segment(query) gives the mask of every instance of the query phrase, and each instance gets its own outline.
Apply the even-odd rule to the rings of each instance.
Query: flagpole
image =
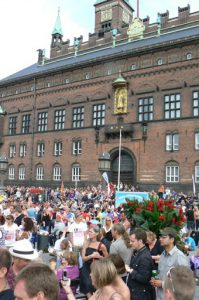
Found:
[[[139,4],[139,0],[137,0],[137,18],[139,18],[139,9],[140,11],[139,7],[140,5]]]
[[[119,144],[119,153],[118,168],[118,182],[117,189],[119,192],[120,188],[120,175],[121,161],[121,143],[122,133],[121,135],[122,131],[122,128],[120,128]]]
[[[195,196],[196,192],[195,181],[195,177],[192,173],[192,177],[193,189],[193,193]]]

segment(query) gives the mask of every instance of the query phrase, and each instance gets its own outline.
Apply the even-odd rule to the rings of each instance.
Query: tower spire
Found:
[[[53,35],[60,34],[58,35],[63,36],[62,26],[61,24],[60,11],[60,7],[58,7],[58,13],[55,24],[52,34]]]

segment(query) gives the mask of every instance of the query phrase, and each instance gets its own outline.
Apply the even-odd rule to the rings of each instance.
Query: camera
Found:
[[[64,270],[62,273],[62,279],[63,281],[67,281],[67,271]]]

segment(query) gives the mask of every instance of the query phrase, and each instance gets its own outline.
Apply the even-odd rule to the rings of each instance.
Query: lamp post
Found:
[[[104,175],[102,174],[107,173],[107,178],[110,171],[110,154],[107,152],[103,152],[100,156],[98,160],[99,160],[99,165],[98,169],[99,169],[101,175]],[[106,176],[102,176],[102,189],[104,192],[106,184],[105,182],[106,182],[104,178]]]
[[[7,170],[8,164],[8,160],[6,156],[4,155],[0,155],[0,191],[4,191],[4,177]]]

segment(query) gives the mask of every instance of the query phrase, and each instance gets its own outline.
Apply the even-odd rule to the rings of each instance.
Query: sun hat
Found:
[[[39,255],[38,251],[34,249],[30,241],[29,241],[25,239],[23,240],[16,241],[13,247],[9,249],[9,251],[12,256],[28,260],[34,260],[38,258],[39,256]]]

